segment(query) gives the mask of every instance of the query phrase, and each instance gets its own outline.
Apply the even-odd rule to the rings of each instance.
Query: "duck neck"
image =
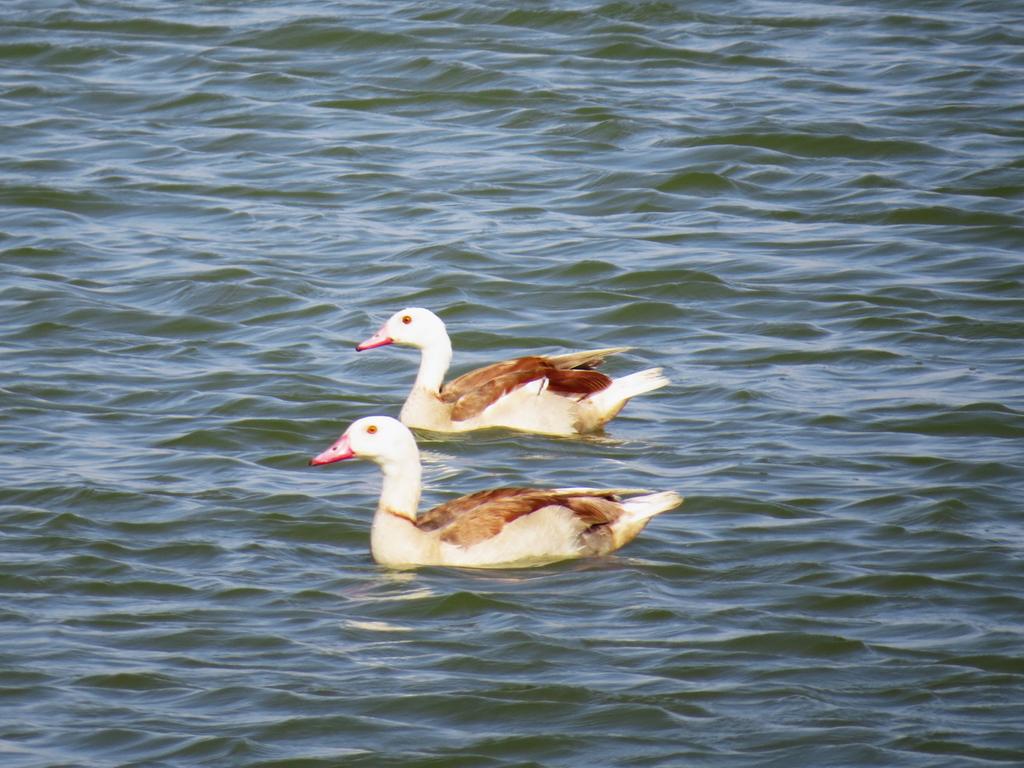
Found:
[[[452,348],[450,340],[446,334],[421,348],[421,361],[414,388],[423,389],[434,394],[439,393],[446,373],[450,365],[452,357]]]
[[[398,456],[382,464],[383,480],[378,508],[378,512],[398,516],[415,522],[421,491],[421,477],[422,471],[417,447],[410,436],[411,445]]]

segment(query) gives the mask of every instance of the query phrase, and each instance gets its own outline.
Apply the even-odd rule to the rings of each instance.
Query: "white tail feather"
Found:
[[[622,502],[623,514],[611,526],[615,547],[621,547],[637,536],[643,529],[651,518],[660,513],[673,509],[683,502],[683,497],[672,491],[665,491],[632,498]]]
[[[651,368],[616,379],[606,389],[589,396],[588,400],[592,402],[597,411],[603,415],[606,420],[615,416],[630,398],[665,386],[671,382],[663,374],[661,368]]]
[[[678,507],[684,500],[681,495],[673,491],[664,491],[628,499],[623,502],[623,507],[629,519],[635,522],[648,519],[658,514]]]

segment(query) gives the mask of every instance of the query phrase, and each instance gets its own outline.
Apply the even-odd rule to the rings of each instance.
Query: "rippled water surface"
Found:
[[[1024,764],[1024,587],[1022,517],[1024,490],[1024,26],[1013,3],[958,0],[913,3],[673,2],[547,3],[7,1],[0,8],[0,678],[0,764],[25,766],[992,766]],[[367,535],[380,481],[372,465],[305,466],[357,416],[396,412],[415,374],[411,350],[352,351],[391,312],[410,303],[435,308],[451,328],[458,369],[526,352],[632,345],[609,372],[663,365],[674,384],[637,400],[598,438],[556,440],[497,431],[458,436],[423,435],[427,503],[498,484],[617,485],[680,490],[688,499],[615,557],[517,571],[383,570],[370,560]]]

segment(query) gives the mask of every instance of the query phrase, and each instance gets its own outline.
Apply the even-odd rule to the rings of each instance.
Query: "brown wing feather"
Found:
[[[442,399],[446,402],[457,400],[467,391],[482,385],[496,377],[510,373],[536,369],[539,374],[552,368],[563,370],[592,370],[602,363],[606,357],[627,351],[630,347],[616,347],[584,352],[578,352],[547,356],[533,355],[500,362],[472,370],[444,384],[442,391]]]
[[[549,490],[518,488],[500,488],[479,492],[458,498],[434,508],[417,519],[417,526],[426,531],[442,529],[441,540],[459,546],[468,547],[496,536],[508,523],[552,504],[560,504],[571,510],[588,527],[603,525],[613,521],[621,514],[621,506],[610,496],[601,491],[567,494]]]
[[[602,373],[591,370],[581,370],[571,369],[567,370],[553,369],[546,374],[549,389],[553,392],[565,395],[576,395],[585,396],[602,390],[611,385],[613,379]]]
[[[592,370],[560,369],[543,357],[533,356],[520,358],[495,364],[469,372],[444,385],[440,394],[441,400],[452,406],[451,417],[453,421],[461,421],[476,416],[503,396],[528,383],[546,377],[550,391],[565,396],[585,396],[604,389],[610,385],[612,380],[608,376]]]
[[[497,363],[470,371],[444,384],[441,393],[441,397],[444,402],[454,402],[473,390],[485,385],[497,378],[512,375],[519,377],[528,377],[525,381],[533,380],[540,377],[547,370],[551,368],[542,357],[524,357]]]
[[[571,509],[576,516],[589,526],[603,525],[613,522],[621,516],[623,509],[621,503],[609,497],[593,496],[570,496],[563,502]]]
[[[546,356],[546,360],[559,369],[586,369],[591,370],[602,364],[607,357],[628,351],[631,347],[613,347],[581,352],[577,352]]]
[[[525,370],[501,375],[482,385],[466,392],[453,403],[450,415],[453,421],[460,421],[476,416],[505,395],[532,381],[544,376],[533,371]]]
[[[496,502],[520,494],[529,493],[531,489],[516,487],[504,487],[475,492],[448,501],[418,515],[416,523],[422,530],[431,531],[448,525],[466,515],[472,513],[477,508],[490,502]]]

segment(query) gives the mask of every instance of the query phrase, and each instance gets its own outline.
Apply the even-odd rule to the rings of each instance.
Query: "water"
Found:
[[[585,3],[77,2],[10,0],[0,10],[0,399],[0,695],[0,760],[4,766],[998,766],[1024,763],[1022,508],[1024,493],[1023,27],[1012,4],[965,0],[918,3]],[[396,412],[413,378],[416,356],[408,350],[351,351],[391,311],[411,303],[437,309],[452,329],[458,370],[527,351],[633,345],[609,372],[664,365],[674,385],[633,402],[600,439],[556,440],[498,432],[424,439],[428,502],[500,484],[607,484],[679,490],[688,500],[615,557],[521,571],[383,570],[368,558],[368,529],[379,481],[373,466],[348,463],[315,470],[304,464],[360,415]]]

